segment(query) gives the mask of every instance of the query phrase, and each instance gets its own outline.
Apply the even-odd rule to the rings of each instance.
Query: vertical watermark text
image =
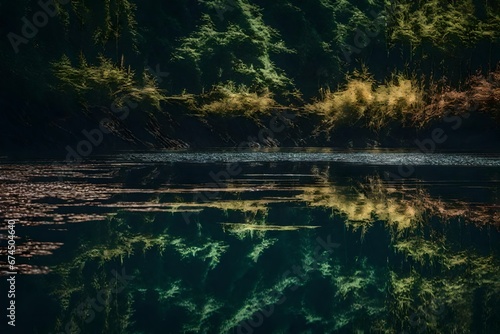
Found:
[[[7,231],[8,229],[7,242],[8,245],[7,250],[7,260],[9,271],[7,271],[8,278],[6,279],[8,284],[8,293],[7,291],[8,304],[7,311],[8,325],[15,327],[16,315],[16,302],[15,298],[16,288],[16,277],[17,273],[16,268],[16,244],[15,237],[16,233],[15,228],[16,220],[12,219],[13,220],[7,220]]]

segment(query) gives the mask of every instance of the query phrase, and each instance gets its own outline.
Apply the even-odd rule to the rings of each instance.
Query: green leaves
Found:
[[[276,30],[265,24],[259,8],[244,1],[234,1],[230,16],[236,18],[230,22],[229,17],[222,22],[215,18],[216,14],[208,10],[202,15],[201,24],[198,28],[186,37],[182,38],[179,46],[172,55],[174,60],[186,60],[194,68],[198,69],[198,74],[206,85],[214,84],[225,81],[237,79],[238,83],[259,88],[270,87],[284,87],[291,84],[291,80],[274,64],[272,57],[280,53],[289,53],[294,51],[287,48]],[[204,1],[208,9],[216,5],[210,1]]]

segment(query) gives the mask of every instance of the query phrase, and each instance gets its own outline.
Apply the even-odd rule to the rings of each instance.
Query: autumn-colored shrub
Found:
[[[392,121],[398,121],[405,124],[413,113],[423,105],[423,93],[416,80],[397,73],[386,84],[377,84],[373,78],[366,72],[361,73],[356,72],[348,81],[345,86],[337,91],[321,90],[321,98],[313,103],[305,106],[305,111],[319,113],[325,116],[328,123],[334,126],[342,124],[347,125],[359,124],[374,129],[380,129]]]
[[[479,73],[472,76],[467,82],[465,90],[459,91],[453,89],[448,85],[443,85],[439,90],[436,88],[431,89],[429,95],[429,102],[422,112],[413,116],[415,123],[422,126],[433,120],[442,118],[449,114],[458,115],[470,112],[481,112],[490,114],[498,120],[500,119],[500,67],[491,72],[486,76]]]
[[[225,85],[217,85],[209,92],[205,98],[206,102],[202,102],[200,109],[203,113],[213,113],[227,115],[244,115],[249,116],[258,113],[265,113],[277,105],[271,94],[267,89],[259,93],[250,91],[246,86],[236,86],[231,81]]]

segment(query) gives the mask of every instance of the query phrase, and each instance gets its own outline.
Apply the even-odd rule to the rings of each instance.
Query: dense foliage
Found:
[[[340,118],[366,118],[366,127],[377,128],[385,126],[390,119],[401,119],[404,124],[422,124],[429,120],[427,111],[437,109],[429,106],[444,89],[466,92],[478,72],[487,74],[494,71],[500,58],[500,3],[495,1],[459,0],[444,3],[437,0],[367,0],[361,1],[333,0],[290,1],[204,0],[148,1],[119,0],[21,1],[0,3],[1,35],[0,69],[3,74],[0,102],[7,123],[18,124],[59,121],[82,111],[88,115],[100,115],[114,103],[132,96],[141,106],[134,112],[147,114],[165,109],[161,104],[175,95],[187,111],[248,114],[267,111],[278,106],[303,106],[316,103],[316,107],[306,107],[305,111],[318,111],[325,116],[337,115],[327,120],[329,124]],[[355,94],[356,89],[374,92],[369,101],[361,101],[355,96],[349,108],[338,100],[348,92]],[[366,73],[365,81],[349,81],[357,70]],[[411,91],[415,103],[400,100],[402,92]],[[325,102],[338,109],[325,112]],[[349,114],[340,117],[343,109]],[[427,115],[420,119],[414,115]]]

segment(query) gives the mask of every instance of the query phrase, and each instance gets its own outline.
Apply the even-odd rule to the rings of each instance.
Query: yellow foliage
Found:
[[[224,86],[215,86],[214,88],[208,95],[210,101],[201,105],[201,111],[205,113],[211,113],[227,115],[233,114],[250,116],[256,113],[264,113],[269,112],[272,108],[277,106],[277,104],[274,100],[270,91],[266,90],[260,93],[250,92],[245,86],[235,87],[231,82]]]
[[[392,80],[384,84],[377,85],[373,79],[367,74],[357,74],[357,76],[349,79],[344,88],[334,92],[328,90],[320,91],[322,98],[314,103],[305,106],[305,110],[311,112],[319,113],[327,117],[327,122],[333,126],[343,123],[352,124],[362,120],[362,125],[375,129],[379,129],[388,124],[388,122],[397,120],[403,123],[407,122],[415,111],[422,107],[424,103],[422,90],[414,79],[406,77],[402,75],[395,75]]]

